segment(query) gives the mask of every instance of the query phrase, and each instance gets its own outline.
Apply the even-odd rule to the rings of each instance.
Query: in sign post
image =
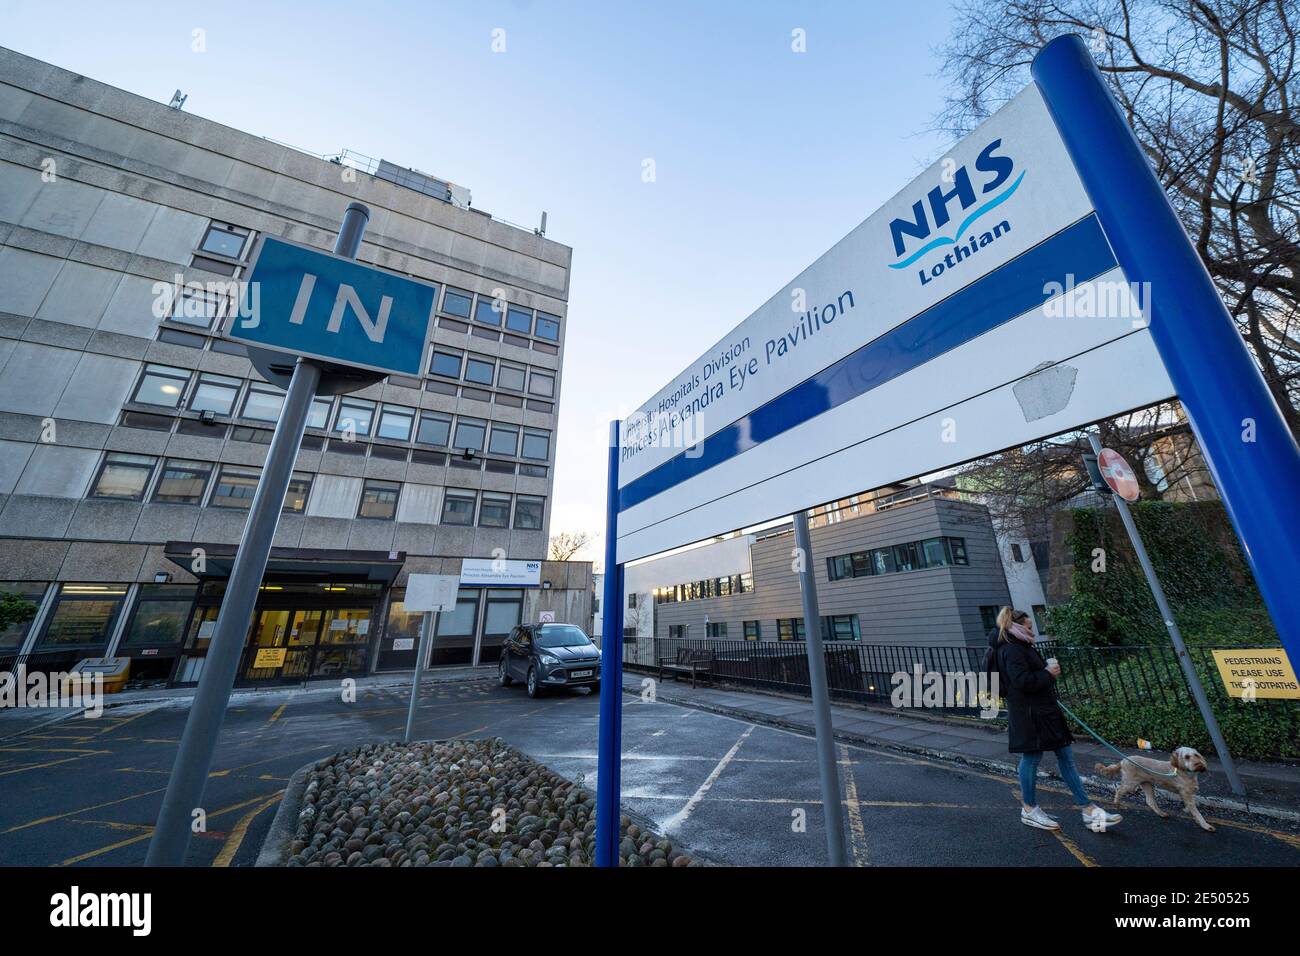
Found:
[[[177,866],[184,863],[193,821],[202,810],[203,791],[286,494],[314,396],[362,388],[387,373],[419,374],[436,296],[433,285],[355,263],[370,211],[355,201],[346,208],[333,255],[266,235],[259,242],[245,282],[248,307],[239,311],[226,331],[227,338],[251,345],[255,367],[262,368],[267,355],[284,354],[285,362],[275,366],[288,375],[284,402],[247,520],[146,859],[148,866]]]

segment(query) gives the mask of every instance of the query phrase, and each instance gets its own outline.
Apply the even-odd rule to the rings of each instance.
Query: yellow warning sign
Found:
[[[283,666],[287,652],[287,648],[259,648],[255,656],[253,668],[277,668]]]
[[[1211,650],[1228,694],[1233,697],[1247,699],[1300,699],[1300,684],[1284,650],[1280,648]]]

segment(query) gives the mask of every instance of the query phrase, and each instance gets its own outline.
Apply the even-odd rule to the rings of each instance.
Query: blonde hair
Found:
[[[1024,611],[1005,606],[998,611],[996,622],[999,632],[999,640],[1005,642],[1007,631],[1012,624],[1029,620],[1029,615]]]

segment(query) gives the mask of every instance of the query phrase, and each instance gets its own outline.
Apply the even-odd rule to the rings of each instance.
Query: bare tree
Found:
[[[1293,434],[1300,436],[1300,123],[1295,30],[1300,13],[1293,0],[961,0],[950,40],[942,49],[945,73],[954,83],[939,125],[955,136],[965,134],[1029,81],[1028,66],[1043,44],[1062,33],[1083,34],[1220,291]]]
[[[591,542],[591,535],[587,532],[560,532],[550,537],[548,555],[549,560],[558,561],[566,561],[571,559]]]

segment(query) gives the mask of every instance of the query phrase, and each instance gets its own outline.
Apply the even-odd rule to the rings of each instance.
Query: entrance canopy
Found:
[[[287,548],[272,548],[265,576],[331,577],[390,584],[402,569],[406,556],[405,552],[357,551]],[[236,545],[170,541],[165,544],[165,557],[183,570],[200,578],[228,578],[238,549]],[[202,570],[196,570],[196,551],[203,556]]]

